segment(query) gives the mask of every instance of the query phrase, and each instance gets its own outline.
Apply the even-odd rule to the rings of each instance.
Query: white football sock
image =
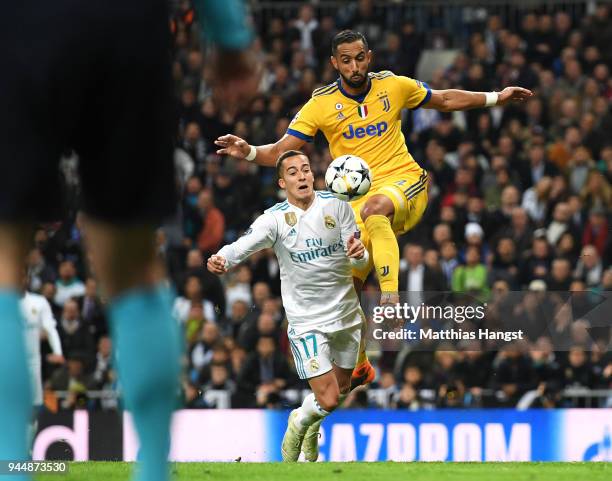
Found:
[[[312,424],[318,420],[330,414],[330,412],[323,409],[316,400],[314,393],[310,393],[303,401],[302,405],[298,409],[298,413],[295,419],[296,424],[299,429],[304,431]]]

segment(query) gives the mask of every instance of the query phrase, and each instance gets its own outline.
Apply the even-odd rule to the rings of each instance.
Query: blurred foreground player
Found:
[[[273,248],[279,261],[281,281],[281,293],[288,320],[288,336],[298,375],[302,379],[307,379],[313,392],[305,398],[301,406],[291,412],[281,448],[282,460],[292,462],[297,461],[301,450],[308,461],[316,461],[319,455],[318,442],[319,427],[325,417],[340,405],[349,392],[352,372],[356,363],[364,318],[352,280],[351,267],[366,265],[369,258],[364,246],[358,238],[354,215],[348,203],[338,200],[328,192],[313,191],[314,179],[309,160],[301,151],[287,151],[280,156],[276,165],[279,186],[287,192],[287,200],[265,211],[238,241],[224,247],[208,260],[208,269],[215,274],[222,274],[262,248]]]
[[[132,0],[99,2],[30,0],[5,4],[0,19],[0,60],[3,72],[0,78],[0,338],[0,460],[22,460],[27,458],[26,428],[31,410],[31,395],[24,343],[23,323],[19,309],[19,290],[22,266],[35,223],[61,219],[62,194],[58,174],[58,162],[63,151],[73,149],[79,154],[82,189],[82,208],[86,216],[86,235],[94,270],[109,297],[109,317],[119,360],[119,372],[126,406],[131,412],[141,442],[139,456],[141,463],[137,478],[144,481],[164,481],[168,479],[167,459],[170,419],[178,386],[180,348],[176,322],[171,318],[170,293],[159,284],[161,274],[155,263],[153,227],[174,211],[175,202],[172,140],[175,130],[170,63],[169,19],[166,0]],[[198,5],[202,23],[211,26],[206,34],[221,47],[217,57],[227,92],[233,92],[228,103],[248,92],[250,67],[243,52],[252,39],[240,1],[200,1]]]

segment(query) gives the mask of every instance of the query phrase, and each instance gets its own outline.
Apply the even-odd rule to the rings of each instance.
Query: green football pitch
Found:
[[[218,480],[255,481],[285,480],[296,481],[372,481],[376,480],[439,481],[468,481],[481,480],[504,481],[574,481],[578,480],[599,481],[612,480],[612,463],[409,463],[389,462],[367,463],[330,463],[301,463],[295,464],[273,463],[173,463],[171,467],[174,481],[214,481]],[[111,462],[76,462],[70,464],[68,474],[39,475],[35,481],[127,481],[133,465],[129,463]]]

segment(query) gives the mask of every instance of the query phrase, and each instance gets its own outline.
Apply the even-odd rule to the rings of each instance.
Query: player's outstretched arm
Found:
[[[529,89],[518,87],[507,87],[500,92],[475,92],[455,89],[441,90],[432,90],[432,94],[429,101],[423,105],[423,108],[429,109],[433,109],[446,112],[486,107],[498,106],[502,106],[514,101],[519,102],[523,101],[534,95]]]
[[[276,143],[259,146],[251,146],[244,139],[231,134],[221,136],[214,142],[219,148],[216,154],[223,155],[228,155],[240,159],[244,159],[255,162],[260,165],[267,166],[275,166],[277,158],[284,152],[290,150],[298,150],[304,145],[305,141],[294,136],[286,134],[279,140]]]
[[[249,256],[258,251],[273,246],[277,237],[277,223],[274,217],[268,213],[264,213],[254,221],[250,228],[239,238],[234,242],[223,247],[214,255],[209,258],[207,262],[207,267],[210,272],[219,275],[223,274],[233,267],[246,260]]]

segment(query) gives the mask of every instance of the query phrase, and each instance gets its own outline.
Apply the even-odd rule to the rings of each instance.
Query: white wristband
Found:
[[[486,92],[484,93],[485,97],[485,107],[492,107],[496,105],[498,100],[499,94],[496,92]]]
[[[251,145],[249,154],[245,157],[246,160],[250,162],[254,160],[256,156],[257,152],[256,147]]]

